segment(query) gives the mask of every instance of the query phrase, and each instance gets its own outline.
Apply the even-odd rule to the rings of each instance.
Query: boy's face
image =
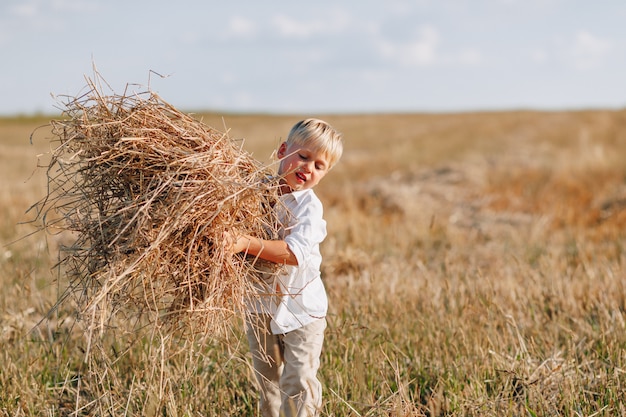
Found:
[[[298,191],[312,188],[317,185],[326,174],[330,168],[329,162],[325,155],[314,149],[299,145],[293,144],[282,143],[277,152],[278,159],[281,159],[278,172],[288,186],[291,191]]]

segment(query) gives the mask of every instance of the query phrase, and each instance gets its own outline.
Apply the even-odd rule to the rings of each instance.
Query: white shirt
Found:
[[[323,205],[311,188],[282,195],[277,206],[279,220],[284,225],[279,231],[279,237],[284,240],[299,262],[297,266],[285,265],[282,271],[265,282],[260,289],[260,294],[271,294],[271,297],[260,297],[252,308],[260,313],[268,313],[272,316],[271,329],[274,334],[287,333],[326,316],[328,305],[327,295],[321,277],[320,268],[322,259],[319,246],[326,236],[326,223],[323,217]]]

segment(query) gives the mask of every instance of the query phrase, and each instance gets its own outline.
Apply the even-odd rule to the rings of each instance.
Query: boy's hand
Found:
[[[246,250],[249,244],[249,239],[244,235],[238,234],[232,231],[223,231],[223,245],[226,251],[232,253],[238,253]]]
[[[249,255],[256,256],[268,261],[279,264],[294,265],[298,265],[298,260],[284,240],[265,240],[247,235],[238,233],[235,230],[223,231],[223,244],[224,248],[228,253],[232,254],[244,252]]]

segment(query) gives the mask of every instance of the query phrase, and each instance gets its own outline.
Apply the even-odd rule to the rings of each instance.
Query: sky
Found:
[[[161,98],[182,111],[313,113],[448,112],[530,109],[555,110],[599,108],[618,109],[626,106],[626,0],[371,0],[319,1],[101,0],[2,0],[0,7],[0,115],[50,114],[63,107],[63,97],[76,97],[85,92],[86,82],[97,74],[110,85],[110,93],[119,94],[127,90],[156,92]]]

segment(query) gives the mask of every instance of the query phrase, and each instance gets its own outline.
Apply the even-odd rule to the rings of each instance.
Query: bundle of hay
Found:
[[[135,94],[105,95],[93,81],[88,80],[88,92],[80,97],[67,99],[62,120],[52,121],[53,140],[58,143],[47,168],[50,193],[38,206],[45,228],[71,232],[76,240],[63,250],[62,265],[69,279],[69,294],[76,301],[79,315],[88,320],[87,325],[103,328],[121,316],[124,322],[171,324],[177,327],[191,322],[202,324],[203,331],[214,330],[224,324],[224,318],[240,311],[246,299],[254,294],[247,276],[259,268],[259,259],[229,255],[222,245],[223,231],[232,230],[264,238],[274,238],[277,227],[272,207],[276,200],[277,186],[269,172],[224,133],[180,112],[150,91]],[[268,265],[262,265],[263,272],[268,272]]]

